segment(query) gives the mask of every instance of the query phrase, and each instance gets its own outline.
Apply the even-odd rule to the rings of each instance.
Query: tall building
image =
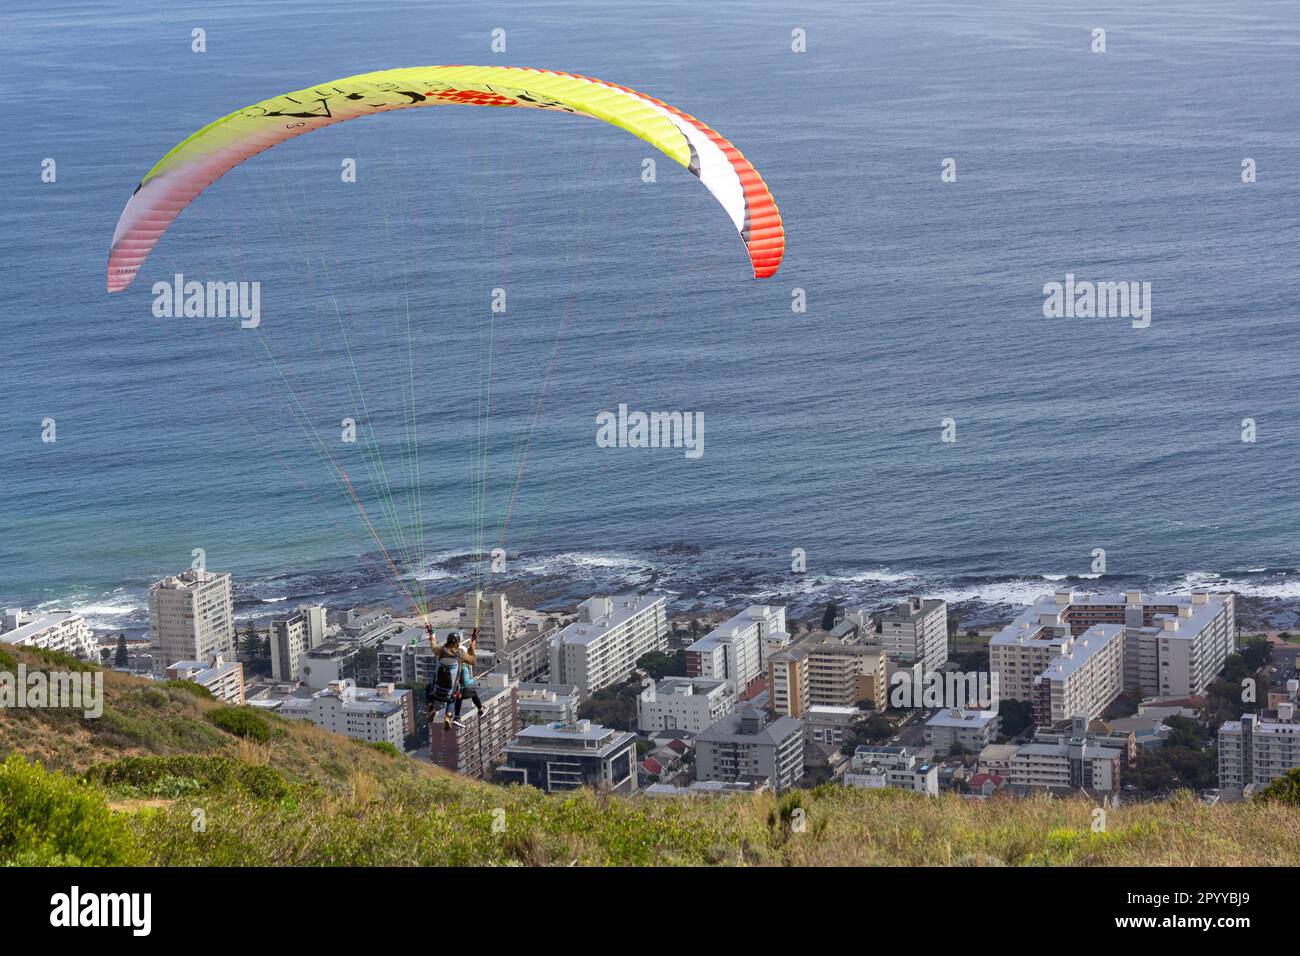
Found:
[[[628,594],[610,597],[593,597],[579,604],[577,621],[567,626],[550,640],[549,682],[576,685],[584,699],[603,688],[622,682],[631,676],[637,660],[645,654],[667,649],[666,597],[657,594],[637,595]]]
[[[657,683],[653,683],[642,691],[637,702],[638,730],[645,735],[665,730],[684,730],[699,733],[718,721],[730,711],[733,698],[725,681],[702,678],[668,677]]]
[[[941,669],[948,659],[948,637],[947,606],[946,601],[913,596],[885,612],[881,618],[881,641],[889,658],[921,664],[923,674]]]
[[[696,736],[696,775],[698,781],[741,782],[758,779],[766,781],[776,792],[792,788],[804,774],[804,738],[802,724],[798,719],[782,716],[769,723],[757,708],[748,707],[741,711],[728,715]]]
[[[771,707],[775,713],[800,718],[809,707],[854,707],[866,700],[875,710],[885,710],[888,700],[887,657],[883,646],[874,640],[875,636],[853,620],[844,620],[830,632],[815,631],[794,644],[772,655],[768,668]]]
[[[189,569],[176,576],[170,576],[151,586],[149,594],[149,630],[156,674],[162,674],[171,663],[184,660],[207,660],[218,655],[234,660],[236,649],[231,574]]]
[[[57,651],[71,654],[79,658],[98,662],[98,651],[90,628],[79,614],[65,610],[53,610],[41,612],[27,613],[17,607],[5,611],[0,638],[0,643]]]
[[[773,636],[785,633],[785,608],[781,606],[754,605],[736,614],[729,620],[686,648],[687,676],[729,681],[734,695],[740,695],[750,683],[764,674],[768,647],[780,639]]]
[[[1064,641],[1061,654],[1049,661],[1047,667],[1034,680],[1032,701],[1035,725],[1051,726],[1079,715],[1092,719],[1100,716],[1123,691],[1123,627],[1115,624],[1096,624],[1079,636]]]
[[[470,701],[464,702],[460,719],[463,726],[446,729],[440,720],[430,722],[430,756],[434,763],[463,775],[478,778],[488,777],[493,766],[503,754],[506,746],[521,728],[518,713],[518,683],[504,674],[485,674],[478,680],[477,689],[483,709],[480,713]]]
[[[278,681],[292,681],[298,679],[300,663],[304,653],[323,643],[324,625],[323,608],[307,606],[282,617],[272,619],[269,636],[269,640],[273,678]]]
[[[1035,681],[1053,659],[1064,653],[1069,638],[1081,636],[1099,624],[1122,628],[1122,687],[1162,698],[1202,695],[1235,647],[1235,596],[1202,592],[1180,595],[1145,595],[1137,590],[1118,594],[1085,595],[1064,591],[1041,598],[990,640],[990,669],[999,675],[999,692],[1004,697],[1033,701]]]
[[[507,763],[506,773],[514,775],[520,782],[551,792],[570,790],[586,787],[619,794],[632,794],[637,788],[635,734],[593,724],[586,719],[572,724],[541,724],[524,727],[506,747]]]
[[[309,698],[289,698],[281,703],[276,712],[288,718],[307,720],[327,730],[369,742],[387,742],[404,751],[406,737],[413,732],[415,724],[413,697],[409,690],[398,690],[388,683],[376,688],[358,688],[351,679],[335,681]]]
[[[505,592],[490,593],[479,591],[466,593],[465,604],[460,613],[459,628],[468,636],[477,627],[480,648],[488,651],[499,652],[524,636],[524,627],[511,608]]]
[[[387,639],[377,650],[377,668],[380,681],[398,684],[429,684],[436,667],[436,654],[423,627],[415,626],[405,629]]]
[[[1296,704],[1289,702],[1278,705],[1277,719],[1268,719],[1255,714],[1246,714],[1238,721],[1226,721],[1220,727],[1218,736],[1219,752],[1219,786],[1224,789],[1241,790],[1250,786],[1264,786],[1300,765],[1300,723],[1296,719]]]
[[[807,657],[809,653],[808,648],[797,644],[781,650],[771,656],[768,664],[770,707],[774,714],[800,718],[809,706],[809,695]]]

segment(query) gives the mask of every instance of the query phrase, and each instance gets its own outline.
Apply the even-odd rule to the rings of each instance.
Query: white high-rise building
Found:
[[[788,640],[784,606],[754,605],[737,614],[702,638],[686,648],[687,676],[727,681],[734,695],[740,695],[751,682],[765,673],[768,651],[779,643],[782,647]],[[784,635],[783,640],[775,635]]]
[[[68,653],[86,660],[98,661],[98,652],[91,630],[79,613],[65,610],[55,610],[27,613],[17,607],[5,611],[0,637],[0,642]]]
[[[278,681],[292,681],[297,679],[303,654],[323,643],[324,623],[323,607],[306,606],[284,617],[272,619],[269,638],[273,678]]]
[[[1105,710],[1123,691],[1123,627],[1115,624],[1099,624],[1091,627],[1079,637],[1071,637],[1064,643],[1061,654],[1049,661],[1047,667],[1034,679],[1033,694],[1034,721],[1039,726],[1051,726],[1081,715],[1091,719],[1100,717]]]
[[[999,693],[1006,698],[1033,700],[1035,682],[1053,660],[1065,652],[1070,639],[1081,636],[1099,624],[1122,628],[1122,690],[1139,689],[1146,695],[1165,698],[1201,695],[1220,670],[1235,646],[1235,596],[1200,592],[1176,595],[1146,595],[1137,591],[1114,594],[1085,595],[1064,591],[1041,598],[990,640],[990,668],[999,675]]]
[[[593,597],[579,604],[578,620],[564,628],[550,642],[550,682],[577,686],[584,699],[599,690],[625,680],[631,676],[637,660],[649,652],[666,650],[668,642],[665,596],[656,594],[640,595],[629,594],[609,597]]]
[[[1251,785],[1264,786],[1300,765],[1300,724],[1296,718],[1296,704],[1285,703],[1278,706],[1277,719],[1265,719],[1255,714],[1246,714],[1238,721],[1226,721],[1220,727],[1218,736],[1219,762],[1219,786],[1224,789],[1241,790]]]
[[[921,664],[922,674],[940,670],[948,659],[948,638],[947,605],[944,600],[910,597],[881,616],[881,642],[889,659],[910,663]]]
[[[504,650],[524,636],[525,628],[524,624],[513,611],[504,592],[487,593],[480,591],[466,593],[465,605],[460,614],[459,627],[467,638],[477,627],[479,640],[478,645],[481,650],[497,652]]]
[[[155,673],[163,674],[168,666],[178,661],[207,660],[219,655],[231,660],[235,659],[235,628],[230,574],[189,569],[176,576],[170,576],[151,586],[149,596],[149,630]]]
[[[733,699],[728,691],[726,682],[702,678],[668,677],[644,689],[638,699],[638,729],[643,735],[666,730],[683,730],[698,734],[712,725],[730,712]]]

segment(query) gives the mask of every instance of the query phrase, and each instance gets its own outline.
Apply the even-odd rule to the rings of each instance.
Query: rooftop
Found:
[[[666,596],[654,592],[643,595],[629,594],[590,598],[579,606],[579,619],[564,628],[555,636],[554,640],[566,645],[587,645],[657,604],[666,603]]]

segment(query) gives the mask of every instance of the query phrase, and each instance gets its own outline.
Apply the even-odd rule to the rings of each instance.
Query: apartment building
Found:
[[[637,706],[638,730],[644,734],[652,734],[659,731],[680,729],[698,733],[706,729],[730,712],[733,702],[728,681],[703,678],[668,677],[645,688],[638,697]]]
[[[990,641],[990,667],[999,674],[999,688],[1004,697],[1033,701],[1035,681],[1054,657],[1061,656],[1068,638],[1081,636],[1094,626],[1105,625],[1122,627],[1122,689],[1140,689],[1144,694],[1164,698],[1200,695],[1219,672],[1235,645],[1235,596],[1202,592],[1180,595],[1146,595],[1138,590],[1117,594],[1084,595],[1063,591],[1039,599]]]
[[[395,689],[390,683],[374,688],[358,688],[352,680],[337,680],[308,698],[291,697],[280,703],[275,711],[286,718],[307,720],[327,730],[368,742],[387,742],[401,750],[405,750],[405,740],[415,727],[414,706],[411,691]]]
[[[858,624],[846,619],[830,631],[816,631],[789,647],[773,655],[768,666],[771,705],[776,713],[800,718],[809,707],[854,707],[866,700],[877,710],[885,710],[888,699],[888,659],[881,643],[864,641],[864,633]]]
[[[1068,638],[1062,645],[1061,651],[1034,680],[1032,698],[1035,725],[1050,726],[1081,714],[1090,719],[1097,717],[1123,692],[1124,649],[1124,627],[1116,624],[1098,624],[1090,627],[1080,636]]]
[[[1300,722],[1296,722],[1296,703],[1287,702],[1278,704],[1276,719],[1269,719],[1256,714],[1246,714],[1238,721],[1226,721],[1220,727],[1218,736],[1219,752],[1219,784],[1222,789],[1240,790],[1264,786],[1300,765]]]
[[[890,658],[920,664],[923,672],[938,671],[948,661],[948,608],[945,601],[912,596],[882,614],[880,637],[886,652]]]
[[[862,643],[858,635],[848,633],[842,626],[829,633],[816,632],[805,639],[808,652],[806,665],[808,672],[807,684],[809,706],[855,706],[866,700],[878,711],[886,709],[888,696],[888,668],[886,651],[880,643]]]
[[[481,712],[469,701],[464,702],[459,720],[462,726],[446,729],[442,722],[435,720],[430,723],[430,757],[435,764],[466,776],[485,779],[504,753],[506,745],[516,736],[521,726],[518,714],[518,683],[505,674],[491,673],[481,676],[476,685],[482,708]]]
[[[156,675],[161,675],[170,664],[178,661],[207,660],[217,655],[234,660],[236,650],[231,574],[190,569],[174,576],[169,576],[151,586],[149,593],[149,631]]]
[[[808,707],[803,713],[801,719],[804,727],[805,739],[808,743],[817,744],[827,748],[838,748],[844,743],[854,723],[864,713],[855,707],[845,707],[820,705]]]
[[[687,677],[700,677],[731,682],[733,695],[739,696],[748,685],[765,673],[767,654],[771,646],[782,643],[776,635],[785,635],[785,608],[780,606],[755,605],[749,607],[686,648]]]
[[[315,690],[323,690],[338,681],[355,680],[357,669],[356,660],[362,646],[352,642],[330,641],[306,651],[300,655],[297,679]]]
[[[1006,777],[1009,784],[1028,788],[1073,789],[1085,788],[1093,791],[1110,792],[1120,788],[1121,771],[1126,761],[1125,747],[1088,733],[1088,720],[1080,716],[1073,719],[1070,736],[1050,734],[1035,737],[1031,743],[1019,747],[1011,758]]]
[[[808,648],[797,644],[773,654],[769,659],[768,667],[770,707],[776,715],[800,718],[809,705],[809,695],[807,659],[809,654]]]
[[[849,768],[841,779],[845,785],[865,789],[901,789],[936,797],[939,793],[939,764],[920,761],[914,752],[905,747],[879,746],[859,746],[852,757]]]
[[[310,646],[305,616],[295,613],[271,620],[268,637],[273,679],[280,683],[297,679],[302,655]]]
[[[628,594],[610,597],[593,597],[579,604],[577,620],[560,631],[550,642],[549,678],[551,682],[576,685],[583,699],[604,688],[624,681],[631,676],[637,660],[645,654],[667,649],[666,597],[658,594],[635,595]]]
[[[28,613],[19,608],[5,609],[0,638],[0,643],[50,650],[71,654],[83,660],[99,661],[98,649],[91,630],[80,614],[66,610],[54,610]]]
[[[460,629],[468,636],[477,628],[479,641],[478,646],[484,650],[498,652],[524,636],[524,626],[517,613],[512,609],[505,592],[493,592],[473,591],[467,593],[459,618]]]
[[[729,782],[763,778],[777,792],[792,788],[804,774],[804,745],[802,725],[798,719],[783,716],[769,723],[757,708],[749,707],[728,715],[696,736],[696,780]]]
[[[523,682],[518,685],[518,714],[522,725],[563,723],[567,724],[576,723],[580,700],[577,686],[530,682]]]
[[[498,668],[521,682],[543,682],[549,674],[551,640],[559,633],[559,628],[548,620],[539,618],[526,621],[521,634],[513,639],[510,643],[496,651]]]
[[[637,790],[635,734],[611,729],[582,720],[571,724],[542,724],[523,727],[513,741],[506,745],[506,775],[550,793],[587,787],[619,794],[631,794]]]
[[[175,662],[167,668],[166,679],[191,681],[207,689],[217,699],[233,705],[243,705],[245,701],[243,663],[236,661],[225,661],[219,654],[206,662],[192,661]]]
[[[976,710],[957,708],[947,708],[939,711],[925,723],[925,742],[932,746],[936,755],[950,754],[957,746],[970,753],[980,753],[998,737],[1000,719],[996,710]]]

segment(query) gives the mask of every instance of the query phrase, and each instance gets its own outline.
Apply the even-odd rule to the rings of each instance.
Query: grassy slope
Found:
[[[620,799],[589,793],[553,797],[522,787],[501,788],[469,781],[411,760],[394,758],[304,723],[271,718],[274,735],[264,746],[233,737],[204,719],[219,704],[108,672],[105,677],[108,708],[99,721],[59,712],[0,711],[0,758],[14,752],[71,776],[128,755],[214,754],[273,768],[290,783],[287,797],[260,799],[238,785],[201,785],[169,777],[138,787],[91,788],[128,822],[130,838],[144,859],[160,865],[317,864],[705,864],[942,865],[1063,864],[1300,865],[1300,810],[1274,805],[1205,806],[1193,801],[1110,809],[1105,832],[1092,833],[1092,805],[1083,801],[965,801],[953,796],[934,800],[893,791],[867,792],[831,787],[785,796]],[[807,827],[791,826],[797,805],[803,808]],[[191,825],[197,808],[207,817],[202,833]]]

